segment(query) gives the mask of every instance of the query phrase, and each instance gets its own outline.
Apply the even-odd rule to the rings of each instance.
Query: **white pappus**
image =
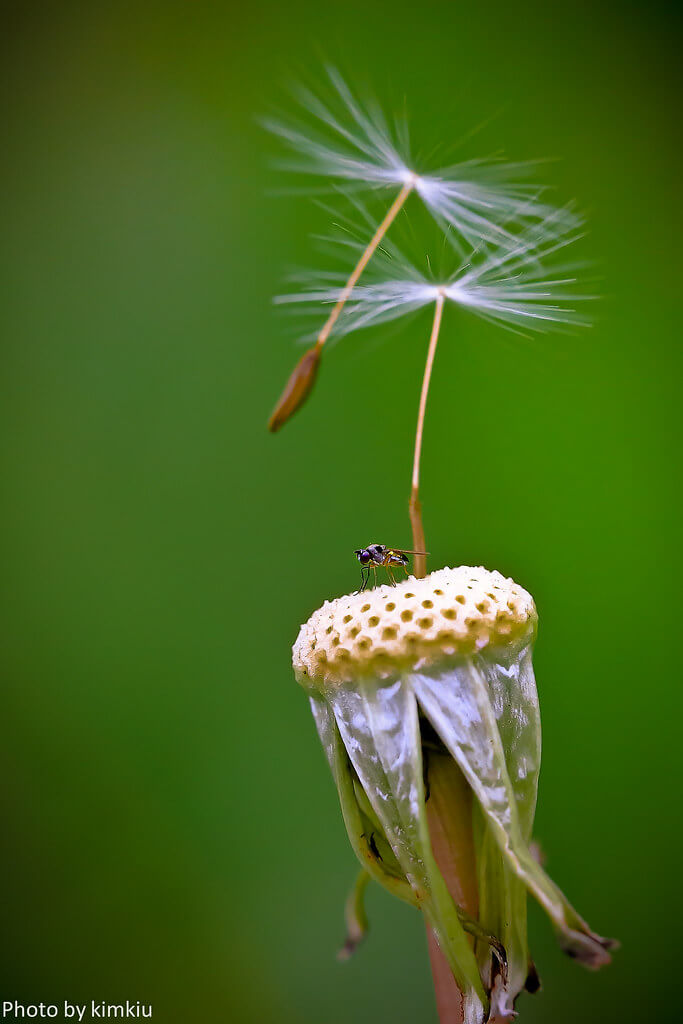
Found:
[[[326,102],[310,89],[300,86],[295,91],[303,116],[299,118],[266,119],[264,125],[284,141],[297,157],[281,164],[284,168],[342,182],[362,189],[393,185],[399,188],[400,206],[414,190],[442,228],[449,228],[451,240],[464,239],[472,249],[483,241],[493,244],[513,235],[513,225],[525,225],[550,220],[559,233],[576,228],[577,220],[571,209],[558,210],[540,199],[545,187],[523,181],[538,164],[534,162],[513,163],[500,160],[469,160],[423,174],[410,154],[409,135],[406,120],[391,125],[377,102],[361,103],[336,69],[329,66],[326,70],[333,92],[331,102]]]

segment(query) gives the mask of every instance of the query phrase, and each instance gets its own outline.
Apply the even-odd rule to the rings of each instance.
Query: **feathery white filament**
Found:
[[[415,190],[440,225],[447,226],[472,247],[483,241],[493,244],[511,238],[511,225],[529,225],[554,218],[555,229],[561,232],[574,229],[579,221],[569,209],[559,212],[540,200],[541,187],[519,181],[536,165],[495,161],[471,160],[426,174],[419,173],[410,154],[407,126],[397,123],[392,130],[378,103],[362,105],[336,70],[328,67],[327,72],[334,91],[334,103],[327,104],[309,89],[298,88],[297,97],[306,117],[302,121],[267,120],[266,127],[281,138],[301,159],[285,163],[286,168],[354,184],[359,187],[402,186],[413,180]]]
[[[373,265],[368,271],[369,283],[356,285],[338,323],[337,333],[345,334],[363,327],[388,322],[428,305],[443,295],[447,300],[512,329],[525,328],[542,331],[561,324],[587,324],[588,320],[573,305],[593,296],[574,294],[576,265],[564,264],[549,269],[544,261],[575,240],[575,236],[557,236],[558,218],[554,216],[539,224],[530,226],[520,235],[496,246],[482,246],[448,279],[438,282],[429,280],[393,246],[386,245],[384,251],[377,254]],[[320,304],[335,303],[342,292],[344,274],[313,278],[315,286],[301,292],[278,297],[275,301],[281,303],[300,303],[318,308]]]

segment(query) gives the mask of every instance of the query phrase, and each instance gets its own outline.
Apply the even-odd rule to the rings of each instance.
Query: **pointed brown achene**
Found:
[[[322,346],[318,343],[301,357],[291,374],[276,406],[270,418],[268,426],[271,432],[277,432],[303,404],[314,385],[318,371]]]

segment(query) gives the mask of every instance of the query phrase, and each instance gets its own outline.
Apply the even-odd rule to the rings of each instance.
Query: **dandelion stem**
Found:
[[[427,805],[428,824],[432,851],[451,895],[456,903],[474,917],[478,916],[478,898],[474,844],[472,829],[472,800],[471,791],[460,770],[452,758],[439,754],[430,753],[428,774],[430,795]],[[432,930],[428,926],[428,941],[438,1015],[441,1024],[461,1024],[464,1018],[463,998],[444,954],[440,948]]]
[[[387,231],[406,201],[414,186],[414,180],[412,176],[402,187],[381,223],[378,227],[355,267],[317,338],[316,347],[321,348],[331,333],[332,329],[352,291],[366,266]]]
[[[437,298],[422,385],[416,430],[411,492],[409,506],[414,550],[425,552],[425,538],[421,505],[419,498],[419,479],[424,420],[431,376],[441,323],[444,300],[444,295],[440,293]],[[415,555],[414,560],[414,575],[420,579],[426,575],[426,555]]]

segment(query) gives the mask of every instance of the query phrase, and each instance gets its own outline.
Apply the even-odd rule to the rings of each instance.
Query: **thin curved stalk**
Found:
[[[392,223],[400,211],[414,187],[414,179],[410,178],[402,187],[357,263],[329,316],[322,328],[317,338],[316,347],[321,348],[329,336],[336,321],[362,273]]]
[[[416,431],[411,490],[409,509],[414,551],[425,552],[426,546],[419,490],[420,465],[425,415],[431,377],[441,323],[444,300],[444,295],[438,294],[436,301],[434,317],[423,378]],[[422,554],[414,555],[414,575],[418,578],[423,578],[426,574],[426,556]]]

